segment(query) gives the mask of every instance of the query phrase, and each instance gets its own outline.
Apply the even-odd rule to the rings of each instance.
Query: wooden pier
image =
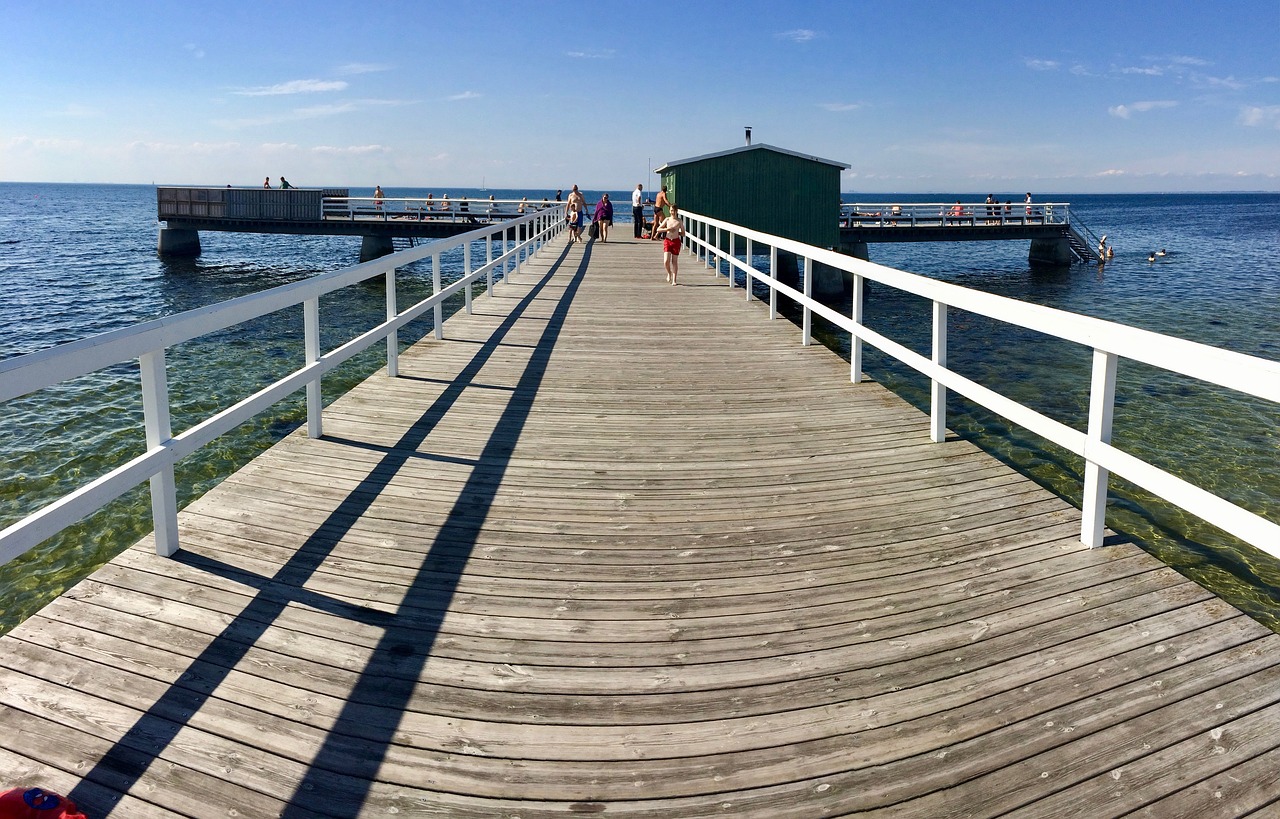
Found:
[[[557,816],[734,817],[1234,816],[1280,810],[1280,638],[1128,543],[1084,549],[1078,511],[963,440],[930,443],[927,417],[874,383],[849,384],[849,365],[824,348],[799,346],[797,330],[684,256],[679,287],[665,284],[657,244],[623,237],[603,244],[553,244],[514,278],[399,359],[399,378],[376,375],[325,410],[325,437],[294,433],[181,513],[182,552],[167,560],[142,541],[0,640],[0,782],[69,792],[91,817]]]

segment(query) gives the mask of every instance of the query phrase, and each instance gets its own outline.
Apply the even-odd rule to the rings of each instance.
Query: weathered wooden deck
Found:
[[[681,287],[665,285],[656,243],[552,245],[525,273],[447,324],[447,342],[424,341],[401,359],[401,378],[374,377],[326,410],[324,439],[292,435],[182,513],[183,553],[159,559],[144,540],[0,641],[0,785],[38,784],[73,795],[92,817],[429,815],[484,818],[593,813],[638,817],[998,816],[1231,816],[1280,811],[1280,638],[1128,544],[1089,552],[1078,544],[1078,512],[964,441],[930,444],[925,417],[875,384],[849,385],[847,364],[823,348],[798,346],[798,332],[685,258]]]

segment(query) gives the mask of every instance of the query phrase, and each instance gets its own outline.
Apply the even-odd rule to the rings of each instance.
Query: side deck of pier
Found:
[[[182,553],[161,559],[145,539],[0,640],[0,780],[69,792],[92,817],[418,815],[472,817],[602,814],[633,817],[1016,816],[1257,816],[1280,809],[1280,637],[1128,543],[1082,548],[1079,511],[962,439],[930,443],[926,416],[874,383],[849,384],[847,363],[825,348],[799,346],[797,330],[684,256],[679,287],[665,284],[658,244],[622,237],[606,243],[553,244],[517,275],[400,358],[398,379],[377,374],[326,409],[323,438],[294,433],[181,513]]]

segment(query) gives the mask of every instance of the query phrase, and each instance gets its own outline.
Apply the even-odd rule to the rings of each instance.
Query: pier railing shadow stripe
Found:
[[[445,611],[467,561],[457,544],[475,543],[484,516],[476,514],[477,504],[489,505],[511,456],[512,444],[528,418],[531,402],[514,398],[536,391],[590,259],[589,245],[550,318],[507,407],[478,460],[471,478],[459,493],[468,503],[456,505],[443,523],[400,607],[414,610],[404,619],[336,601],[326,602],[301,586],[317,572],[344,536],[406,463],[481,371],[565,263],[570,248],[566,245],[539,282],[516,304],[452,382],[406,432],[273,576],[261,579],[254,597],[190,664],[184,678],[201,680],[197,691],[174,684],[125,732],[67,796],[78,804],[105,816],[185,728],[188,721],[174,717],[196,712],[291,603],[296,602],[387,628],[336,721],[281,816],[355,816],[364,802],[422,668],[432,651]],[[189,554],[179,559],[221,575],[232,572]],[[116,801],[104,805],[97,783],[119,791]]]

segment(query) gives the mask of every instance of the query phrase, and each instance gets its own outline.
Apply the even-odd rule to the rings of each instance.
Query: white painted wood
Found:
[[[860,277],[929,299],[936,305],[948,305],[1089,347],[1117,358],[1127,358],[1280,404],[1280,362],[1245,355],[1129,326],[968,289],[738,226],[741,235],[799,255],[807,265],[816,260]],[[855,344],[864,340],[932,379],[935,389],[951,389],[1082,457],[1098,471],[1087,487],[1091,493],[1106,492],[1102,470],[1113,472],[1269,553],[1280,557],[1280,526],[1266,519],[1111,446],[1100,435],[1086,444],[1086,435],[965,378],[887,338],[776,280],[772,268],[770,277],[751,270],[746,273],[771,287],[771,300],[782,294],[803,307],[806,323],[812,311],[853,334]],[[1101,542],[1101,534],[1093,535],[1105,513],[1097,506],[1081,540]],[[724,224],[695,213],[683,214],[693,226]],[[1099,413],[1097,430],[1103,430],[1103,406],[1091,406],[1091,415]]]
[[[306,364],[310,366],[319,361],[321,354],[319,300],[316,296],[303,302],[304,329],[304,355]],[[306,395],[308,419],[308,437],[317,438],[323,436],[322,409],[322,383],[318,374],[314,379],[308,382],[306,388]]]
[[[1104,351],[1094,349],[1089,411],[1088,434],[1086,452],[1097,444],[1109,444],[1111,440],[1118,356]],[[1087,546],[1094,548],[1103,545],[1109,478],[1109,472],[1094,460],[1086,459],[1081,540]]]
[[[386,303],[386,321],[393,321],[398,313],[397,301],[397,268],[388,269],[385,277]],[[398,330],[393,328],[388,332],[386,341],[387,353],[387,373],[389,377],[397,377],[399,373],[398,362],[399,358],[398,339]]]
[[[851,322],[856,327],[860,327],[863,321],[864,303],[864,278],[859,274],[853,274],[851,285]],[[860,383],[862,379],[862,369],[863,341],[856,332],[851,332],[850,357],[850,377],[852,383]]]
[[[165,351],[159,350],[144,354],[139,359],[143,402],[145,437],[148,450],[156,450],[167,444],[172,435]],[[162,556],[169,556],[178,550],[178,530],[175,474],[171,461],[150,478],[150,490],[156,552]]]
[[[0,362],[0,402],[137,357],[142,365],[142,386],[149,451],[0,531],[0,564],[5,563],[145,481],[151,481],[159,551],[169,555],[178,548],[176,533],[176,492],[172,472],[176,462],[301,388],[307,391],[309,436],[322,436],[321,375],[381,340],[390,339],[398,329],[433,309],[442,312],[442,301],[493,269],[489,264],[443,289],[437,285],[432,296],[395,316],[394,294],[389,292],[388,320],[323,356],[320,347],[319,296],[385,273],[393,290],[395,267],[432,256],[437,277],[439,253],[520,224],[545,226],[493,262],[502,264],[557,234],[564,225],[535,213],[502,225],[490,226],[324,275]],[[302,368],[179,434],[171,436],[167,394],[163,377],[164,351],[169,347],[300,303],[303,307],[303,333],[306,362]]]
[[[947,369],[948,308],[946,304],[936,301],[932,304],[932,364],[941,369]],[[945,441],[947,417],[946,403],[947,397],[947,387],[935,378],[931,383],[931,439],[935,442]]]

